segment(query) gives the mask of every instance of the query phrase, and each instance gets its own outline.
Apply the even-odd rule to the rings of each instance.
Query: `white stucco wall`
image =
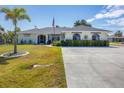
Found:
[[[81,37],[81,40],[85,40],[84,36],[85,37],[86,34],[88,36],[87,40],[92,40],[92,33],[94,32],[98,32],[99,33],[100,32],[99,37],[100,35],[100,40],[107,40],[108,36],[107,32],[100,31],[77,31],[78,34],[79,33]],[[77,33],[75,32],[73,31],[69,31],[68,33],[67,31],[63,33],[65,33],[65,40],[72,40],[73,38],[73,34]]]
[[[65,38],[63,39],[66,40],[73,40],[73,34],[78,33],[80,34],[81,38],[81,40],[85,40],[84,36],[85,37],[86,34],[88,36],[87,40],[92,40],[92,36],[93,32],[101,33],[99,34],[100,36],[100,40],[108,40],[108,32],[100,31],[62,31],[62,35],[63,33]],[[38,36],[39,35],[41,35],[41,33],[38,33],[34,34],[36,33],[31,33],[30,36],[26,36],[22,33],[19,33],[18,36],[18,42],[20,45],[21,41],[21,40],[26,41],[28,44],[30,39],[31,40],[33,44],[37,44]],[[43,35],[47,36],[46,37],[46,43],[48,41],[48,37],[47,33]],[[62,36],[61,39],[63,40]]]
[[[36,34],[32,34],[29,36],[25,36],[25,35],[21,33],[19,34],[18,35],[18,42],[20,45],[21,41],[21,40],[26,41],[28,44],[29,40],[31,40],[33,44],[37,44],[37,35]]]

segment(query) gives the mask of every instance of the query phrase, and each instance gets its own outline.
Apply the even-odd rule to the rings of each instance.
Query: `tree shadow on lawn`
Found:
[[[10,64],[6,61],[8,60],[11,60],[19,57],[8,58],[0,57],[0,65],[5,65]]]
[[[0,57],[0,65],[7,65],[8,63],[6,58],[2,57]]]

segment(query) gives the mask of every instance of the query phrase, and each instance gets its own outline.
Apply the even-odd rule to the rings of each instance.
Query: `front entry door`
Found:
[[[46,39],[45,35],[42,35],[38,36],[38,44],[43,44],[41,43],[45,44]]]

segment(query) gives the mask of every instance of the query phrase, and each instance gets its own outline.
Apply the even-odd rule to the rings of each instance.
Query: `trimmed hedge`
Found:
[[[105,40],[65,40],[67,41],[61,40],[63,41],[54,41],[53,44],[55,46],[109,46],[109,41]]]

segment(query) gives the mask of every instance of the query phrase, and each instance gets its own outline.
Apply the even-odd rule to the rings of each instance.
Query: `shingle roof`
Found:
[[[74,30],[85,31],[107,31],[109,30],[105,30],[97,28],[86,26],[80,25],[82,26],[73,27],[72,30],[73,30],[76,31]]]
[[[67,27],[61,27],[55,28],[55,33],[58,34],[59,34],[63,31],[105,31],[110,32],[107,30],[105,30],[92,27],[85,26],[81,25],[83,26],[71,27],[73,28]],[[44,28],[39,29],[37,28],[28,30],[19,32],[17,33],[39,33],[46,34],[44,33],[50,34],[54,34],[54,31],[52,27],[46,27]]]

